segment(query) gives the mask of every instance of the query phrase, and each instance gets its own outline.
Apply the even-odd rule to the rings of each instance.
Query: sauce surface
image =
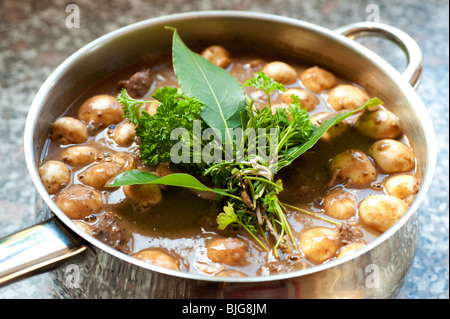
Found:
[[[100,210],[84,218],[76,219],[78,224],[93,235],[127,254],[131,254],[150,249],[164,253],[176,260],[180,271],[203,274],[208,276],[227,275],[264,276],[313,266],[319,262],[306,256],[304,250],[296,251],[285,249],[278,259],[261,249],[246,232],[238,228],[229,227],[222,231],[217,230],[216,218],[223,208],[222,204],[185,189],[162,186],[162,200],[143,213],[136,213],[131,200],[125,196],[122,188],[99,188],[104,203]],[[358,212],[359,204],[370,195],[386,195],[385,180],[392,175],[404,174],[414,176],[414,169],[387,175],[376,163],[377,179],[364,187],[349,185],[348,180],[333,180],[328,167],[332,158],[352,148],[368,155],[375,139],[362,135],[355,127],[359,115],[349,119],[348,130],[329,141],[322,139],[310,150],[304,154],[291,165],[283,169],[274,179],[283,179],[284,191],[279,195],[282,202],[301,208],[339,223],[350,225],[352,229],[350,239],[339,239],[338,250],[352,243],[367,244],[383,232],[361,222]],[[92,163],[79,165],[69,164],[63,159],[63,153],[75,144],[60,144],[50,133],[44,153],[41,157],[43,163],[52,160],[64,162],[70,169],[70,182],[63,184],[64,188],[74,185],[83,185],[83,175],[88,168],[100,162],[110,161],[113,155],[122,152],[132,157],[132,167],[153,171],[155,167],[147,167],[139,158],[138,138],[125,146],[119,146],[111,136],[120,124],[128,121],[124,118],[121,123],[102,125],[86,123],[90,137],[81,145],[90,146],[97,150],[97,157]],[[117,96],[120,90],[119,82],[129,79],[137,72],[150,69],[151,83],[147,93],[140,98],[148,100],[155,88],[166,86],[178,86],[169,55],[155,55],[103,79],[75,101],[61,117],[77,117],[77,112],[86,100],[97,95]],[[237,238],[246,243],[245,258],[238,264],[230,264],[213,261],[208,255],[208,245],[215,240],[228,237]],[[225,68],[242,83],[251,78],[266,65],[271,62],[270,58],[258,57],[232,52],[231,63]],[[325,198],[332,190],[341,190],[352,194],[355,204],[355,213],[348,219],[337,219],[326,215],[324,207]],[[295,237],[300,238],[306,231],[320,227],[328,228],[339,233],[339,226],[326,221],[295,210],[289,210],[286,215]],[[319,102],[308,113],[312,116],[323,112],[336,113],[327,101],[330,88],[315,94],[307,89],[299,76],[292,84],[285,84],[286,89],[301,88],[317,98]],[[264,93],[253,88],[246,88],[247,95],[261,108],[267,106],[267,99]],[[289,63],[300,76],[311,66]],[[271,97],[272,105],[283,102],[281,94],[274,92]],[[396,140],[408,145],[407,137],[402,133]],[[341,84],[358,86],[338,78],[335,87]],[[338,258],[337,252],[324,262]],[[56,198],[61,191],[51,195]],[[108,219],[101,219],[108,214]]]

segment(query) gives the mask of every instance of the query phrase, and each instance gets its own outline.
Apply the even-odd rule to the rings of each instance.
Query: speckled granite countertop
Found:
[[[173,13],[201,10],[244,10],[271,13],[301,19],[331,29],[353,22],[364,21],[378,16],[380,21],[402,29],[413,37],[422,48],[425,61],[425,70],[418,92],[428,109],[434,124],[437,138],[438,161],[435,178],[420,215],[421,229],[419,247],[411,269],[397,298],[420,299],[449,299],[449,86],[449,5],[447,0],[422,1],[418,0],[373,1],[305,0],[214,0],[162,0],[98,1],[74,0],[80,11],[79,28],[68,28],[66,24],[68,2],[59,0],[25,1],[1,0],[0,5],[0,117],[0,155],[2,166],[0,172],[0,238],[34,224],[34,202],[35,190],[27,171],[23,151],[23,129],[29,107],[37,91],[49,74],[66,58],[85,44],[108,32],[137,21]],[[47,275],[43,274],[0,288],[0,299],[43,298],[49,299],[58,298]],[[403,61],[399,55],[376,45],[372,47],[393,65],[401,69]]]

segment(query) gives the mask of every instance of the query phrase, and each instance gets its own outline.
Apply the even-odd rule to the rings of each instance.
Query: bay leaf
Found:
[[[138,170],[129,170],[131,171],[126,171],[117,175],[106,184],[107,187],[117,187],[129,185],[144,184],[153,184],[175,186],[187,188],[199,191],[215,192],[216,193],[225,196],[231,196],[225,190],[209,188],[192,175],[184,173],[177,173],[171,174],[161,177],[146,171]]]
[[[365,104],[358,108],[354,110],[348,111],[341,111],[325,120],[320,126],[314,128],[313,132],[305,143],[296,146],[289,149],[285,155],[285,159],[282,159],[278,164],[277,169],[278,171],[284,167],[290,165],[293,161],[315,145],[328,129],[344,120],[350,116],[362,110],[371,108],[375,106],[383,104],[383,102],[378,98],[370,98]]]
[[[244,89],[237,79],[225,70],[213,64],[203,57],[189,49],[184,43],[175,29],[172,29],[173,33],[173,44],[172,51],[173,67],[179,84],[184,93],[189,96],[199,99],[205,106],[201,115],[203,120],[212,128],[218,129],[221,134],[222,141],[231,141],[231,133],[227,130],[241,126],[241,113],[246,109],[246,99]]]

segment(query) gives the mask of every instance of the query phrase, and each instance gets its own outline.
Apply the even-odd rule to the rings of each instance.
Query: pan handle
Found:
[[[407,61],[407,65],[402,75],[411,85],[415,89],[417,89],[422,76],[424,64],[423,63],[423,56],[420,48],[416,41],[407,34],[399,29],[385,24],[374,22],[359,22],[347,25],[346,25],[334,30],[334,31],[354,40],[358,38],[372,36],[381,37],[391,41],[400,47],[406,55]]]
[[[69,232],[57,219],[53,217],[47,220],[13,234],[0,239],[0,287],[4,286],[22,278],[52,269],[68,258],[83,252],[88,248],[83,243]]]

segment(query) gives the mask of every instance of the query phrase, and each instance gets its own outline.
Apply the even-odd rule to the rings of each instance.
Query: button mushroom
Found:
[[[395,175],[388,178],[384,181],[384,185],[385,189],[388,194],[399,198],[403,200],[407,200],[408,204],[412,198],[416,195],[419,189],[419,184],[417,178],[411,175],[399,174],[401,175]]]
[[[327,102],[328,102],[334,110],[338,111],[343,109],[347,110],[351,110],[356,109],[360,107],[366,103],[369,99],[369,95],[364,91],[358,87],[353,85],[343,84],[332,89],[328,94]]]
[[[362,152],[362,151],[350,149],[332,158],[328,164],[328,168],[332,177],[330,184],[332,185],[338,179],[342,180],[350,187],[361,187],[369,184],[375,181],[378,175],[375,167],[367,155]]]
[[[66,149],[61,155],[61,160],[66,163],[70,165],[87,165],[94,162],[97,156],[97,149],[93,147],[89,146],[79,145],[81,146],[74,146]]]
[[[415,165],[415,160],[413,151],[406,145],[396,140],[390,139],[382,139],[372,144],[369,150],[369,155],[373,158],[375,162],[381,169],[385,173],[396,173],[405,172],[409,171],[413,169]]]
[[[316,264],[322,263],[328,259],[333,257],[340,247],[340,245],[337,231],[336,230],[324,227],[316,227],[301,233],[299,239],[300,247],[304,254],[307,259]]]
[[[44,185],[47,190],[48,194],[54,194],[69,183],[71,178],[71,171],[69,167],[60,161],[51,160],[46,162],[40,166],[38,172]]]
[[[162,195],[160,186],[155,184],[138,184],[134,185],[129,185],[123,186],[123,192],[126,197],[130,200],[133,208],[137,213],[141,213],[145,211],[154,205],[158,204],[162,199]]]
[[[107,125],[120,123],[123,119],[124,114],[122,107],[114,96],[106,95],[95,95],[84,102],[78,111],[78,118],[83,121],[87,123],[101,124],[107,126]]]
[[[336,79],[334,75],[328,71],[324,69],[317,66],[315,66],[305,70],[301,75],[301,80],[303,84],[306,88],[314,93],[320,93],[325,90],[332,88],[336,84]]]
[[[276,81],[283,84],[290,84],[294,83],[297,78],[297,71],[292,67],[286,63],[279,61],[274,61],[267,64],[263,67],[262,71]]]
[[[394,114],[386,110],[380,109],[375,110],[366,110],[358,119],[355,125],[356,130],[360,132],[364,136],[375,139],[391,138],[395,138],[399,136],[402,132],[402,126],[398,117]]]
[[[246,254],[247,256],[248,246],[245,242],[238,238],[230,237],[225,238],[219,238],[214,240],[207,245],[207,255],[209,259],[214,262],[228,264],[226,265],[234,266],[243,265],[247,263]]]
[[[408,209],[408,205],[399,198],[389,195],[370,195],[361,202],[359,206],[359,217],[362,223],[381,232],[385,232],[388,229],[400,219]]]
[[[51,132],[52,138],[61,144],[76,144],[83,143],[87,140],[88,136],[88,130],[86,125],[79,120],[72,117],[62,117],[53,122],[51,126]]]
[[[333,218],[344,220],[348,219],[356,214],[356,196],[350,192],[342,189],[337,188],[333,190],[325,196],[323,203],[323,207],[327,215]]]
[[[132,254],[132,257],[139,259],[147,263],[158,266],[170,269],[176,270],[180,270],[179,261],[173,257],[167,254],[160,251],[149,249],[144,249]]]
[[[113,162],[101,162],[93,165],[89,167],[84,171],[78,175],[78,180],[82,182],[85,185],[90,186],[96,189],[101,190],[109,180],[118,174],[122,171],[120,166]]]
[[[207,59],[207,60],[216,65],[222,68],[225,68],[229,66],[231,62],[229,52],[223,47],[218,45],[214,45],[207,48],[201,52],[201,55]]]
[[[135,125],[129,122],[125,122],[109,130],[110,134],[109,133],[110,136],[118,146],[125,147],[130,145],[135,140],[136,134],[135,129]]]
[[[73,185],[69,187],[62,190],[56,195],[55,202],[60,209],[71,219],[82,219],[88,215],[97,213],[100,209],[103,204],[103,198],[101,193],[89,187],[84,186],[80,185]]]

